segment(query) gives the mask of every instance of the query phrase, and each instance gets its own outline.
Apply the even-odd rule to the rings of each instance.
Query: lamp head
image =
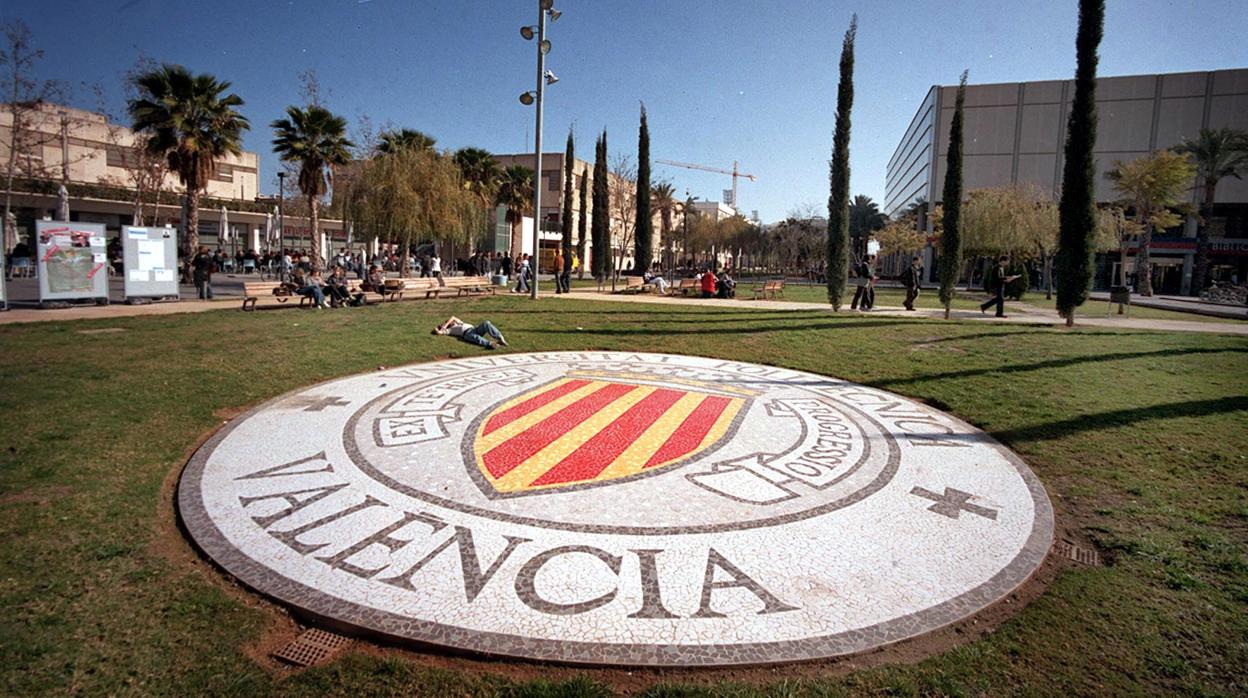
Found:
[[[540,44],[540,49],[542,54],[545,55],[549,53],[552,45],[550,40],[542,40]]]
[[[551,70],[547,70],[544,75],[547,86],[552,85],[556,83],[559,79]]]
[[[520,33],[523,38],[527,40],[532,40],[534,37],[534,28],[531,26],[524,26],[520,28]]]
[[[553,23],[560,17],[562,12],[552,9],[547,10],[549,19]]]
[[[553,7],[553,0],[539,0],[539,4],[540,8],[544,11],[550,11]]]
[[[518,100],[524,105],[528,106],[533,104],[535,99],[534,92],[529,91],[521,94]]]

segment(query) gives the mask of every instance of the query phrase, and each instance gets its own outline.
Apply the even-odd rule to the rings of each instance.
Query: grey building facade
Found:
[[[1105,204],[1121,197],[1104,175],[1119,161],[1130,161],[1197,136],[1201,128],[1234,128],[1248,131],[1248,68],[1211,71],[1099,78],[1097,86],[1098,130],[1095,154],[1097,164],[1096,199]],[[1015,184],[1033,184],[1055,197],[1060,196],[1066,123],[1074,90],[1073,79],[1014,83],[968,85],[965,102],[964,191]],[[888,164],[884,213],[893,215],[918,202],[941,203],[948,135],[956,96],[956,86],[933,86],[928,92]],[[1214,274],[1244,281],[1248,257],[1248,179],[1222,178],[1218,188],[1212,228]],[[1191,220],[1181,229],[1156,237],[1151,249],[1158,267],[1156,285],[1165,292],[1187,292],[1194,247],[1195,221]],[[1193,181],[1191,203],[1200,203],[1200,192]]]

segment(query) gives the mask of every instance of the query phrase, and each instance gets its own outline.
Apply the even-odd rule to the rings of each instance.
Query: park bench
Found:
[[[428,292],[437,288],[437,279],[429,278],[409,278],[407,279],[387,279],[384,286],[383,299],[390,301],[401,300],[404,293],[418,293],[425,290],[428,298]]]
[[[426,297],[436,297],[444,292],[455,291],[457,296],[461,296],[465,294],[495,294],[495,287],[486,276],[472,276],[470,277],[451,277],[442,279],[442,285],[436,285],[426,293]]]
[[[254,282],[243,282],[243,299],[242,310],[247,311],[254,311],[259,298],[272,297],[279,303],[284,303],[295,296],[278,281],[258,281]],[[299,296],[299,307],[311,304],[312,298],[305,296]]]
[[[655,284],[645,281],[643,277],[637,276],[629,276],[624,278],[626,279],[626,284],[624,288],[619,290],[620,293],[636,293],[649,291],[655,289]]]
[[[701,292],[701,286],[700,281],[696,278],[682,278],[674,290],[682,295],[699,295]]]
[[[753,299],[765,299],[770,295],[771,298],[783,297],[784,280],[769,280],[760,285],[756,284],[752,287]]]

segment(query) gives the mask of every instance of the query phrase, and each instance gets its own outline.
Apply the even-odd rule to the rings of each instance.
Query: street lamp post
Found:
[[[519,100],[524,104],[535,104],[535,159],[534,182],[534,237],[532,245],[532,253],[530,298],[534,300],[538,299],[538,278],[540,254],[540,240],[542,229],[541,200],[542,184],[542,138],[544,87],[555,83],[558,79],[553,73],[545,69],[545,56],[552,46],[545,38],[546,22],[548,15],[552,22],[557,20],[561,13],[553,8],[553,0],[539,0],[539,21],[536,27],[526,26],[521,28],[521,36],[527,40],[531,40],[535,37],[532,29],[536,28],[537,54],[536,91],[523,93]]]
[[[278,252],[279,280],[284,280],[286,271],[284,264],[285,255],[284,240],[284,216],[283,212],[284,194],[284,180],[286,176],[286,172],[278,172],[279,186],[278,216],[279,248]]]

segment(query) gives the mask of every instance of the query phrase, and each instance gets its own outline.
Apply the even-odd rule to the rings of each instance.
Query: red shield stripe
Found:
[[[728,397],[711,396],[703,400],[647,462],[644,467],[648,468],[683,457],[696,449],[712,428],[722,412],[727,408],[731,401]]]
[[[530,484],[537,487],[594,479],[626,450],[675,403],[687,393],[683,391],[660,389],[647,396]]]
[[[632,385],[611,383],[569,405],[485,453],[482,459],[484,466],[493,478],[501,477],[527,459],[555,441],[561,436],[591,417],[602,408],[636,388]]]
[[[569,380],[494,415],[485,424],[482,435],[487,435],[508,424],[588,384],[589,380]]]

